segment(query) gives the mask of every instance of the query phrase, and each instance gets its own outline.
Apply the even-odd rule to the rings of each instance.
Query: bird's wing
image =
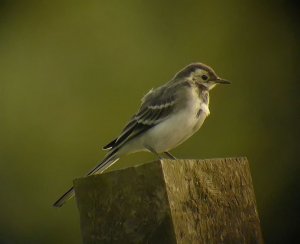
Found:
[[[176,89],[172,89],[172,87],[166,87],[164,86],[157,89],[149,91],[142,100],[141,106],[139,110],[131,119],[127,124],[119,136],[112,141],[103,148],[105,150],[110,150],[119,146],[132,139],[156,125],[166,119],[172,112],[175,106],[176,100]]]

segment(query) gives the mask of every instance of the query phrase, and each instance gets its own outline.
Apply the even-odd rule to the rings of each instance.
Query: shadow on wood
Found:
[[[80,212],[81,228],[84,243],[230,243],[263,243],[248,162],[246,158],[228,158],[226,159],[191,160],[167,160],[157,161],[125,169],[79,179],[74,181],[77,203]]]

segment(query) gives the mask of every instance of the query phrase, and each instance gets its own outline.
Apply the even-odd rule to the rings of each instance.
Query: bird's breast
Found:
[[[191,135],[195,133],[198,129],[199,130],[203,123],[206,118],[210,113],[208,101],[208,97],[204,97],[206,98],[204,100],[203,97],[199,96],[199,94],[195,94],[191,96],[190,107],[190,117],[193,117],[192,124],[190,132]]]
[[[192,91],[186,98],[184,105],[179,109],[173,112],[166,120],[155,126],[148,132],[143,143],[150,146],[157,152],[162,152],[170,150],[174,148],[186,140],[196,132],[202,125],[205,119],[209,113],[208,104],[206,104],[196,92]]]

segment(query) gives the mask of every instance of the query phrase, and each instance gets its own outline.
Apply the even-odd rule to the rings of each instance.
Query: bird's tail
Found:
[[[105,170],[113,164],[119,159],[118,153],[118,150],[116,149],[109,153],[102,161],[86,174],[86,176],[92,175],[94,174],[103,172]],[[53,205],[55,207],[61,207],[64,203],[75,195],[75,192],[73,187],[71,187],[68,191],[61,196]]]

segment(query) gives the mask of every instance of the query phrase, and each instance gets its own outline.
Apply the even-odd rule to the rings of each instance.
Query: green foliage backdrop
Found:
[[[199,61],[211,65],[219,75],[232,81],[232,86],[217,87],[211,94],[211,115],[207,120],[200,132],[173,152],[178,158],[198,158],[247,156],[250,161],[264,237],[267,243],[291,241],[298,228],[294,223],[299,211],[299,164],[296,157],[296,151],[299,146],[299,102],[298,98],[299,78],[299,30],[296,7],[289,1],[253,0],[207,1],[37,1],[0,1],[0,8],[0,171],[0,243],[80,243],[79,217],[73,200],[61,209],[53,209],[50,204],[69,187],[73,179],[82,175],[98,162],[105,155],[99,148],[117,135],[129,118],[136,110],[141,97],[152,87],[156,87],[167,81],[181,68],[191,62]],[[155,159],[151,154],[140,153],[122,158],[115,167],[122,167]]]

